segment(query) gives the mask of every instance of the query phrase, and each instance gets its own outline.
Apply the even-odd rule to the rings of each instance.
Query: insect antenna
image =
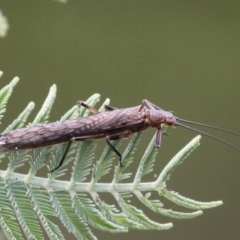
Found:
[[[205,127],[218,130],[224,132],[240,137],[240,134],[238,134],[234,132],[221,128],[214,126],[206,124],[196,122],[183,119],[176,117],[176,118],[178,121],[187,123],[191,124]]]
[[[216,140],[234,149],[239,152],[240,152],[240,149],[229,143],[215,136],[202,131],[188,126],[182,124],[178,122],[177,121],[176,126],[179,126],[195,132],[197,132],[203,135],[208,136],[208,137]],[[240,137],[240,135],[239,135],[227,130],[212,126],[203,124],[199,124],[200,126],[203,126],[219,130],[221,130],[228,133],[235,135]],[[191,124],[199,125],[197,124],[199,123],[193,122],[195,123],[186,120],[186,122],[193,123]],[[177,119],[181,121],[178,117]]]

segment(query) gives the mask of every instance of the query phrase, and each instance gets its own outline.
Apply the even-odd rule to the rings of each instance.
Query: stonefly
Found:
[[[110,141],[129,137],[132,133],[144,131],[149,127],[157,128],[156,141],[156,147],[160,147],[163,135],[162,124],[165,124],[169,126],[179,126],[199,133],[221,142],[231,147],[240,152],[240,149],[219,138],[188,126],[182,124],[182,122],[210,128],[218,130],[240,137],[240,135],[224,129],[209,125],[190,121],[176,117],[171,111],[165,111],[147,100],[143,100],[141,105],[133,107],[120,109],[107,105],[105,107],[106,111],[101,113],[81,101],[77,104],[84,107],[90,111],[94,115],[79,118],[46,124],[42,124],[10,131],[0,135],[0,151],[6,151],[37,148],[63,143],[67,143],[66,149],[57,167],[51,170],[51,173],[61,167],[67,154],[72,142],[77,141],[91,140],[104,138],[112,150],[119,156],[120,166],[122,166],[122,154],[112,145]]]

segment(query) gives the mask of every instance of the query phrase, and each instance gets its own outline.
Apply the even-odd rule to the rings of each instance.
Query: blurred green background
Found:
[[[94,93],[100,93],[103,101],[108,96],[111,100],[111,104],[119,108],[139,105],[144,98],[148,99],[164,109],[173,110],[177,116],[226,128],[240,133],[239,125],[240,55],[240,1],[92,1],[70,0],[65,4],[48,0],[42,1],[6,1],[0,0],[0,7],[4,15],[8,17],[10,28],[8,35],[0,41],[0,68],[4,73],[1,82],[1,88],[15,76],[19,76],[21,80],[16,88],[8,106],[2,129],[17,116],[30,100],[36,103],[35,114],[47,95],[49,87],[55,82],[58,87],[58,95],[49,121],[55,121],[78,100],[84,100]],[[150,218],[162,223],[173,222],[174,227],[167,231],[141,231],[131,230],[127,233],[114,234],[93,230],[99,239],[147,239],[215,239],[240,239],[240,173],[240,154],[232,149],[210,139],[203,137],[199,148],[175,171],[167,185],[168,189],[172,189],[187,197],[202,201],[223,200],[224,204],[219,207],[204,211],[203,215],[191,220],[176,220],[151,213],[140,204],[138,204]],[[197,134],[180,128],[169,129],[170,137],[165,138],[157,158],[154,173],[158,174],[172,156]],[[147,130],[138,149],[135,161],[140,157],[155,130]],[[235,145],[240,147],[239,139],[223,134],[216,134]],[[175,210],[188,211],[187,209],[177,208],[175,204],[164,201],[166,207]],[[100,142],[99,153],[104,143]],[[153,180],[153,174],[149,175],[149,180]],[[114,202],[111,196],[109,202]]]

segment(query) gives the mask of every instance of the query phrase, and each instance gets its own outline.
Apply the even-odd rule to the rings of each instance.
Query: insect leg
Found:
[[[96,139],[103,138],[107,135],[103,134],[98,134],[94,135],[89,135],[78,137],[73,137],[68,141],[67,146],[62,157],[58,166],[49,172],[53,173],[51,172],[53,172],[62,166],[63,163],[65,158],[66,157],[72,142],[79,141],[89,140],[90,141]]]
[[[115,134],[107,136],[106,141],[109,146],[119,157],[119,161],[120,167],[124,166],[122,164],[122,156],[120,152],[111,144],[110,140],[115,140],[123,138],[127,138],[128,137],[133,133],[129,132],[124,132],[126,133]]]
[[[109,105],[106,105],[104,106],[106,111],[112,111],[118,109],[114,107]]]
[[[122,156],[120,152],[112,145],[108,138],[108,136],[106,140],[106,141],[108,145],[119,157],[120,168],[121,166],[122,168]]]
[[[161,146],[161,142],[163,137],[163,133],[164,134],[161,128],[159,128],[157,129],[156,140],[156,147],[160,147]]]
[[[149,101],[145,99],[142,101],[142,103],[141,107],[145,106],[150,109],[160,110],[162,109]]]
[[[98,110],[95,109],[86,104],[82,101],[78,101],[77,104],[80,106],[82,106],[89,110],[91,113],[95,114],[99,113]],[[109,105],[106,105],[104,106],[106,111],[112,111],[118,109],[114,107]]]
[[[74,137],[69,140],[67,144],[67,146],[61,159],[60,162],[57,167],[50,171],[51,173],[53,172],[62,166],[63,163],[72,143],[72,142],[77,141],[90,140],[99,139],[97,138],[102,138],[106,135],[104,134],[95,134],[97,135],[93,135],[78,137]],[[110,140],[115,140],[128,137],[129,136],[133,133],[130,132],[124,132],[126,133],[115,134],[107,136],[106,141],[107,143],[110,147],[119,157],[120,166],[122,167],[122,156],[116,148],[111,144]]]
[[[83,106],[84,107],[92,113],[94,114],[98,114],[99,113],[98,110],[97,110],[94,108],[93,108],[86,104],[82,101],[78,101],[77,103],[79,106]]]
[[[141,110],[143,106],[145,106],[150,109],[159,110],[163,110],[161,108],[149,101],[145,99],[145,100],[142,101],[142,104],[140,108]],[[172,113],[174,112],[172,111],[168,111]]]
[[[67,146],[61,159],[57,167],[56,167],[50,171],[51,173],[55,171],[56,170],[61,167],[68,152],[72,142],[75,140],[73,138],[69,140],[67,144]]]
[[[145,100],[147,99],[143,100],[141,106],[140,104],[139,112],[144,108],[142,107],[146,107],[151,110],[156,110],[153,104],[147,100]]]

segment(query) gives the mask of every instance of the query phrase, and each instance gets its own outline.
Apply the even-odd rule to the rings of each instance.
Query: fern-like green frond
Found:
[[[173,226],[172,223],[161,224],[149,219],[141,210],[132,205],[127,203],[122,197],[118,195],[118,203],[121,208],[123,211],[130,219],[139,223],[141,227],[141,229],[161,230],[166,230],[172,227]]]
[[[5,133],[11,130],[17,129],[23,127],[25,124],[30,114],[34,108],[35,104],[32,102],[30,102],[27,106],[17,118],[18,119],[16,119],[5,129],[3,133]]]
[[[114,232],[126,231],[127,229],[112,222],[106,219],[102,213],[98,210],[92,200],[91,200],[84,194],[73,195],[72,198],[75,210],[78,215],[82,216],[82,218],[92,226],[101,230],[103,230],[107,231]]]
[[[109,173],[111,166],[116,154],[115,154],[109,146],[106,146],[100,158],[93,167],[93,181],[96,182],[100,180],[103,176]],[[117,149],[120,145],[121,144],[121,140],[116,140],[118,141],[112,141],[112,145]]]
[[[152,220],[140,209],[134,205],[134,201],[139,201],[146,207],[157,214],[172,218],[185,219],[196,217],[202,214],[203,209],[219,206],[222,201],[206,202],[201,202],[184,197],[173,191],[168,191],[166,183],[177,166],[185,160],[196,148],[199,144],[200,136],[196,137],[174,156],[163,170],[159,172],[158,178],[148,182],[143,182],[143,176],[148,175],[153,170],[158,150],[155,146],[155,135],[151,140],[140,160],[133,156],[141,139],[142,133],[134,133],[122,155],[123,167],[119,166],[115,152],[107,145],[100,156],[96,155],[96,148],[97,142],[91,141],[76,142],[72,144],[62,166],[54,172],[50,173],[59,163],[66,149],[66,144],[55,145],[43,148],[18,151],[13,151],[8,154],[1,154],[0,158],[9,162],[6,170],[0,170],[0,226],[8,239],[43,239],[46,233],[50,239],[65,239],[63,232],[64,227],[77,239],[94,240],[98,238],[92,233],[92,228],[114,233],[125,232],[130,229],[149,230],[165,230],[172,227],[172,222],[160,223]],[[46,123],[56,96],[56,85],[52,86],[46,100],[31,125]],[[30,103],[27,107],[8,127],[4,132],[24,126],[35,104]],[[80,118],[91,114],[87,109],[75,105],[61,117],[60,122],[72,118]],[[0,115],[5,112],[6,104],[18,79],[16,79],[0,91]],[[164,208],[160,198],[165,198],[176,204],[186,208],[197,210],[193,212],[179,212]],[[100,94],[94,94],[84,102],[93,107],[100,101]],[[102,200],[107,195],[116,201],[115,205]],[[110,100],[106,99],[99,109],[99,113],[105,110],[104,106],[109,104]],[[133,162],[138,165],[136,173],[132,172],[129,167]],[[113,146],[118,149],[123,140],[112,141]],[[28,170],[26,174],[15,172],[22,166]],[[156,191],[159,195],[159,199],[151,199],[151,193]],[[111,180],[107,182],[102,181],[103,177],[110,175]],[[45,170],[45,174],[40,176],[40,169]],[[65,173],[71,171],[70,176]],[[134,176],[131,182],[130,175]],[[56,220],[60,221],[56,225]]]
[[[57,89],[56,85],[54,84],[50,89],[49,93],[42,107],[33,121],[30,125],[31,126],[40,123],[42,124],[47,122],[50,112],[52,108],[52,106],[56,97],[56,93]]]
[[[78,148],[79,149],[75,156],[75,159],[73,167],[72,175],[72,179],[76,182],[81,182],[85,181],[87,176],[90,174],[96,148],[96,144],[94,142],[90,141],[85,141],[87,142],[81,142],[77,144],[80,145]]]
[[[6,184],[2,182],[0,184],[0,197],[1,195],[0,202],[1,209],[0,214],[0,224],[4,232],[9,239],[21,239],[23,238],[21,232],[20,226],[19,225],[16,221],[16,216],[9,200],[7,196],[7,189],[5,188]]]
[[[15,181],[8,183],[6,186],[7,191],[7,195],[15,212],[16,216],[21,227],[24,232],[27,239],[34,239],[38,240],[40,239],[44,239],[40,227],[40,225],[37,218],[31,202],[27,196],[26,195],[26,190],[22,182],[16,181]]]
[[[123,166],[124,167],[120,168],[116,166],[115,168],[114,175],[114,182],[117,183],[122,181],[125,179],[129,178],[132,174],[133,173],[124,173],[124,171],[133,161],[133,155],[135,152],[138,144],[139,144],[141,136],[142,133],[135,133],[132,137],[126,149],[123,154]]]
[[[167,191],[165,188],[160,194],[176,204],[187,208],[194,209],[206,209],[216,207],[222,205],[223,203],[222,201],[204,202],[198,201],[181,196],[180,194],[173,191]]]
[[[62,191],[58,191],[56,192],[50,192],[50,200],[52,203],[52,205],[62,223],[67,229],[69,232],[74,234],[77,238],[78,239],[86,239],[93,240],[97,239],[92,233],[91,231],[80,215],[78,215],[73,207],[72,204],[71,196],[67,193]]]
[[[19,79],[18,77],[15,77],[9,84],[0,90],[0,120],[2,119],[4,112],[5,114],[6,109],[6,105],[10,96],[11,96],[14,86],[18,83]]]
[[[49,197],[46,191],[43,189],[38,188],[30,186],[31,185],[26,185],[27,191],[27,195],[31,200],[34,204],[34,210],[36,213],[40,222],[41,222],[42,226],[49,237],[49,238],[58,240],[62,239],[63,240],[65,239],[58,226],[52,222],[49,218],[50,217],[57,217],[56,213],[52,211],[52,207],[49,200]]]

